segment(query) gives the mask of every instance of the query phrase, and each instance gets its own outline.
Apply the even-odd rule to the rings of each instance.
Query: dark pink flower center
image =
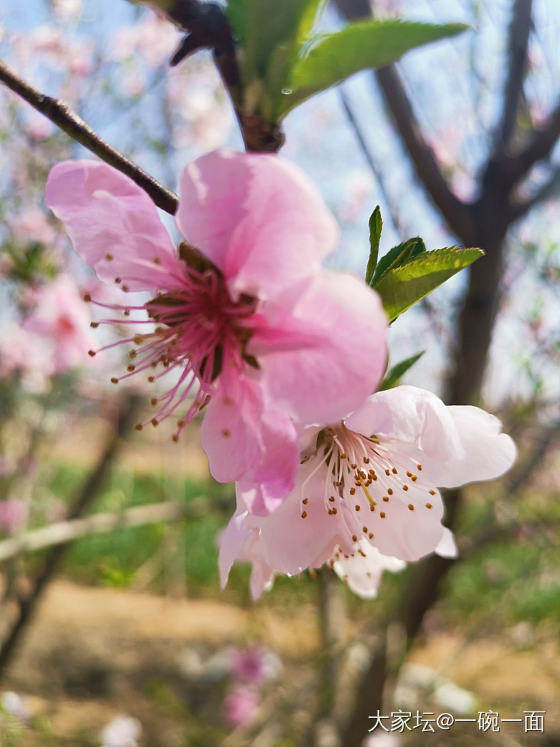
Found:
[[[102,307],[122,311],[124,319],[107,319],[92,323],[94,327],[101,323],[156,327],[145,333],[141,332],[100,349],[105,349],[126,343],[133,343],[135,347],[129,353],[130,362],[125,375],[110,379],[115,383],[142,372],[148,373],[148,382],[155,383],[174,372],[173,384],[163,393],[151,398],[152,405],[157,408],[152,418],[137,425],[137,430],[151,422],[154,426],[174,413],[187,398],[192,398],[192,402],[179,421],[177,430],[173,438],[177,440],[179,433],[207,401],[212,389],[212,382],[219,376],[225,361],[238,368],[248,365],[257,366],[256,362],[245,350],[252,333],[251,319],[255,313],[257,302],[252,297],[242,296],[235,302],[231,298],[222,275],[215,267],[206,265],[198,269],[186,264],[181,287],[159,294],[142,306],[123,306],[93,302]],[[130,319],[132,311],[146,311],[149,319]],[[95,355],[97,351],[90,351],[90,355]]]

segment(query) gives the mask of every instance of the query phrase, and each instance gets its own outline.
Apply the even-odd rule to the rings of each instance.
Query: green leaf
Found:
[[[289,83],[290,72],[296,60],[299,50],[307,39],[319,13],[323,10],[326,0],[233,0],[229,0],[226,11],[238,45],[244,51],[240,58],[243,82],[248,94],[244,103],[244,110],[247,115],[256,111],[272,119],[284,98],[282,92]]]
[[[389,369],[384,378],[384,379],[379,388],[380,391],[388,389],[396,386],[404,374],[424,355],[425,351],[420,351],[420,352],[412,356],[401,361],[397,364]]]
[[[423,253],[418,257],[386,271],[376,284],[375,289],[381,296],[384,308],[390,321],[392,321],[415,303],[423,298],[448,279],[485,254],[481,249],[462,249],[451,247]]]
[[[374,210],[369,220],[369,235],[370,251],[366,271],[366,282],[368,285],[371,283],[376,266],[379,249],[380,240],[383,224],[379,204]]]
[[[389,270],[402,265],[419,256],[427,253],[425,245],[423,241],[420,237],[414,237],[394,247],[380,259],[375,272],[370,283],[371,287],[376,287],[380,280]]]
[[[409,50],[430,42],[458,34],[467,28],[464,24],[438,25],[404,21],[397,19],[371,19],[349,24],[339,32],[317,36],[303,49],[293,68],[287,88],[290,92],[283,97],[282,108],[283,115],[312,95],[339,83],[353,74],[365,69],[378,68],[395,61]]]

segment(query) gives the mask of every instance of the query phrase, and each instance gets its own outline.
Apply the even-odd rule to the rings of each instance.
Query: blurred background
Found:
[[[90,327],[92,309],[81,300],[85,291],[112,303],[119,293],[99,288],[42,201],[47,173],[55,162],[87,153],[8,90],[0,87],[0,745],[85,745],[174,747],[335,745],[560,744],[560,453],[559,372],[560,184],[560,6],[553,0],[368,0],[335,0],[324,17],[325,30],[371,13],[438,22],[462,21],[472,28],[460,37],[409,53],[398,66],[356,76],[337,89],[315,97],[286,118],[283,156],[301,165],[319,187],[342,228],[341,242],[328,264],[364,275],[368,249],[368,215],[380,203],[384,221],[382,250],[419,233],[430,250],[452,244],[483,247],[488,255],[398,320],[391,329],[392,362],[428,350],[405,378],[457,404],[479,403],[499,416],[521,452],[515,468],[502,480],[449,494],[447,520],[456,533],[461,555],[455,563],[435,556],[398,574],[385,574],[377,600],[361,600],[325,572],[280,579],[256,605],[249,599],[247,566],[235,566],[227,590],[219,590],[216,538],[234,508],[233,488],[211,482],[194,421],[174,445],[171,423],[139,433],[132,427],[149,413],[149,396],[140,384],[113,386],[108,381],[121,362],[120,347],[91,359],[86,351],[116,339]],[[202,51],[171,71],[166,64],[181,37],[178,31],[151,11],[120,0],[4,0],[0,9],[0,57],[40,90],[64,100],[104,138],[174,190],[184,163],[217,147],[243,145],[210,55]],[[390,715],[405,711],[478,719],[426,734]],[[514,721],[483,729],[477,714],[491,711]],[[545,711],[545,728],[526,729],[525,714]],[[389,718],[368,738],[377,710]]]

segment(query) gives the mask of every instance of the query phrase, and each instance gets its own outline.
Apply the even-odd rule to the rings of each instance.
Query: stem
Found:
[[[30,85],[14,73],[4,62],[0,60],[0,82],[4,83],[8,88],[28,102],[32,106],[70,136],[104,161],[129,177],[150,196],[156,205],[169,214],[175,214],[178,204],[178,199],[176,195],[106,142],[80,117],[64,102],[45,95]]]

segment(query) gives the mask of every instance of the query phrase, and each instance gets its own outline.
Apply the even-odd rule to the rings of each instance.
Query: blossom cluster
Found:
[[[498,476],[512,464],[516,449],[496,418],[475,407],[447,407],[432,393],[406,385],[378,392],[387,361],[387,321],[380,298],[365,282],[351,275],[324,268],[321,263],[333,250],[339,237],[336,223],[314,187],[300,170],[277,156],[218,151],[195,160],[182,171],[176,225],[183,238],[176,248],[151,199],[127,177],[103,163],[87,160],[62,162],[52,169],[47,184],[46,203],[64,224],[77,253],[94,269],[100,280],[125,292],[123,303],[106,302],[87,295],[87,300],[108,314],[93,325],[107,324],[130,330],[124,338],[89,353],[93,357],[109,347],[128,346],[127,369],[112,382],[144,377],[153,387],[153,415],[137,425],[138,430],[172,416],[178,419],[174,439],[199,412],[204,417],[200,436],[215,480],[236,482],[237,509],[220,539],[220,568],[224,585],[235,560],[252,561],[251,591],[256,599],[270,585],[275,573],[294,574],[328,563],[360,596],[374,597],[383,569],[394,570],[431,552],[454,555],[454,541],[442,523],[444,506],[438,489]]]

